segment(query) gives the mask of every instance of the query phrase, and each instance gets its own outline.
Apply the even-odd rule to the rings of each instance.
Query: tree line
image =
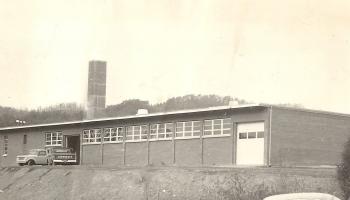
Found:
[[[147,101],[138,99],[132,99],[126,100],[118,104],[108,105],[105,109],[104,115],[101,117],[118,117],[122,116],[135,115],[138,109],[147,109],[149,113],[165,112],[188,109],[204,108],[218,106],[228,105],[230,101],[236,101],[239,105],[243,104],[252,103],[245,100],[229,96],[209,95],[197,95],[192,94],[188,95],[170,98],[163,102],[155,104],[151,104]],[[17,126],[16,120],[26,121],[26,125],[41,124],[70,121],[76,121],[83,120],[86,115],[86,110],[84,106],[73,103],[63,103],[43,108],[39,108],[31,110],[25,109],[19,109],[0,106],[0,127]],[[294,107],[302,107],[301,105],[295,104],[281,104],[279,105]]]
[[[230,101],[234,100],[241,104],[247,103],[246,101],[228,96],[208,95],[188,95],[184,96],[170,98],[164,102],[155,104],[151,104],[147,101],[138,99],[132,99],[126,100],[118,104],[109,105],[105,108],[104,117],[117,117],[137,114],[137,109],[147,109],[149,113],[173,111],[187,109],[203,108],[217,106],[228,105]],[[40,108],[30,110],[26,109],[19,109],[0,106],[0,127],[17,126],[16,120],[25,121],[27,125],[50,123],[59,122],[70,121],[83,120],[86,115],[86,110],[84,106],[73,103],[61,103],[61,104]]]

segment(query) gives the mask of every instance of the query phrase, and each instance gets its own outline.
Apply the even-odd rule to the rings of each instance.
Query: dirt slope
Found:
[[[96,168],[77,166],[61,166],[55,167],[37,166],[35,167],[16,167],[0,169],[0,199],[17,200],[15,199],[38,200],[69,199],[73,200],[118,199],[143,200],[150,199],[154,200],[167,199],[226,199],[249,200],[261,199],[266,196],[273,194],[291,192],[326,192],[340,197],[342,196],[335,178],[335,169],[327,169],[252,168],[248,169],[230,168],[177,168],[173,167],[163,168],[121,168],[117,169],[107,168]]]

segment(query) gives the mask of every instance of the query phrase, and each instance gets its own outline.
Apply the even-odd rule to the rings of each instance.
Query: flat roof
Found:
[[[153,117],[171,115],[191,113],[196,113],[212,111],[216,111],[234,109],[246,108],[261,107],[268,108],[270,107],[290,110],[307,112],[311,113],[320,114],[324,114],[343,117],[350,117],[350,114],[340,113],[327,111],[317,110],[305,108],[299,108],[283,106],[267,104],[246,104],[244,105],[237,105],[219,106],[206,108],[182,110],[165,112],[152,113],[148,114],[133,115],[117,117],[102,118],[86,120],[71,121],[54,123],[40,124],[21,126],[16,126],[6,127],[0,128],[0,131],[34,128],[54,126],[67,125],[82,124],[87,123],[98,122],[118,120],[131,119]]]
[[[31,128],[44,127],[54,126],[65,125],[81,124],[95,122],[108,121],[117,120],[130,119],[143,118],[161,116],[178,114],[195,113],[211,111],[215,111],[232,109],[260,107],[267,107],[267,105],[257,104],[244,104],[246,105],[220,106],[206,108],[196,109],[179,110],[177,111],[164,112],[145,114],[116,117],[102,118],[87,120],[72,121],[62,122],[53,123],[41,124],[31,125],[6,127],[0,128],[0,131],[10,130],[23,129]]]

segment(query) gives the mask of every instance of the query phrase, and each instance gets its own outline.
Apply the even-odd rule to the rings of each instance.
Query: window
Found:
[[[256,138],[256,132],[248,132],[248,139],[251,139]]]
[[[123,141],[123,137],[124,129],[123,127],[118,127],[116,128],[105,128],[104,131],[104,142],[121,142]]]
[[[46,146],[62,146],[62,132],[47,132],[45,133],[46,137]]]
[[[23,144],[27,144],[27,135],[23,135]]]
[[[176,138],[197,137],[199,137],[201,133],[201,122],[199,121],[188,121],[186,122],[177,122],[176,125]]]
[[[264,138],[264,132],[258,132],[257,134],[257,138]]]
[[[143,141],[147,140],[148,136],[148,126],[146,125],[142,125],[140,126],[128,126],[126,130],[126,141]]]
[[[46,152],[44,151],[39,151],[38,156],[46,156]]]
[[[3,152],[3,156],[7,156],[8,152],[8,136],[6,135],[3,136],[4,142],[3,140],[4,144],[3,142],[4,145],[2,146],[4,147]]]
[[[247,133],[246,132],[243,132],[239,133],[239,139],[247,139]]]
[[[204,123],[204,136],[208,136],[223,135],[230,135],[231,133],[231,119],[229,118],[225,118],[227,119],[221,119],[205,120]]]
[[[83,133],[83,142],[84,144],[91,143],[101,143],[101,137],[102,129],[91,129],[89,130],[84,130]]]
[[[163,124],[151,124],[150,129],[150,139],[153,140],[170,139],[173,137],[173,124],[171,123],[165,123]]]
[[[239,135],[239,139],[253,139],[260,138],[264,138],[264,132],[262,131],[258,131],[260,132],[240,132]]]

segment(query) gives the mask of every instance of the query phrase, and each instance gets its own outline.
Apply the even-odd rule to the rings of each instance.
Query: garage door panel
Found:
[[[237,129],[237,165],[264,165],[264,122],[259,122],[257,123],[244,123],[238,124]]]

